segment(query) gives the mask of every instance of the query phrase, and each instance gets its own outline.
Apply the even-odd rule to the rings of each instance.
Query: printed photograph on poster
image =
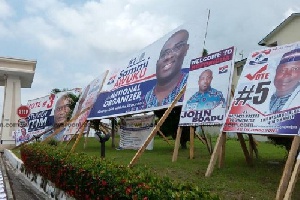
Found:
[[[92,109],[88,118],[90,120],[121,116],[125,114],[135,114],[148,111],[158,110],[169,106],[186,83],[190,65],[190,60],[197,57],[202,51],[202,43],[204,36],[205,17],[203,20],[187,23],[175,29],[167,34],[163,37],[127,59],[113,64],[114,68],[119,69],[109,74],[104,84],[102,92],[99,95]],[[177,104],[182,105],[183,96]]]
[[[189,75],[181,113],[179,125],[183,126],[200,125],[206,125],[221,124],[224,122],[227,105],[230,93],[232,79],[234,47],[230,47],[213,53],[206,56],[191,60],[191,63]]]
[[[32,135],[28,132],[28,128],[27,127],[23,127],[21,128],[16,129],[18,130],[13,131],[14,136],[15,140],[16,147],[17,146],[18,146],[23,143],[31,139]]]
[[[226,132],[241,132],[248,133],[271,134],[296,135],[298,133],[300,122],[300,88],[299,84],[300,80],[300,42],[274,47],[252,52],[248,57],[242,73],[237,85],[233,100],[226,118],[226,122],[221,129]]]

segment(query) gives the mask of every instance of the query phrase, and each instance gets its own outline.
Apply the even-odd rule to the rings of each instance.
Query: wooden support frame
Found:
[[[115,148],[116,144],[115,146],[115,139],[116,131],[115,127],[116,123],[115,125],[115,119],[113,118],[111,118],[111,123],[112,127],[111,132],[111,137],[112,141],[111,146],[113,148]]]
[[[253,160],[250,156],[249,152],[247,148],[247,146],[242,133],[237,133],[238,138],[240,142],[244,155],[246,159],[246,161],[249,166],[253,166]]]
[[[169,145],[171,145],[167,137],[165,137],[165,136],[160,129],[159,131],[158,129],[158,132]]]
[[[209,153],[211,154],[211,149],[212,149],[211,145],[206,137],[203,139],[200,135],[196,133],[195,128],[194,126],[190,126],[190,157],[188,158],[193,159],[194,157],[194,141],[195,135],[202,143],[206,145]],[[178,155],[180,140],[182,132],[182,127],[178,127],[175,143],[175,145],[172,158],[172,162],[178,161],[177,160]]]
[[[77,135],[77,133],[81,130],[82,126],[86,123],[83,123],[77,131],[66,144],[65,147],[67,147],[70,143]],[[62,140],[61,143],[63,142]]]
[[[288,184],[289,181],[292,173],[293,166],[295,162],[295,160],[300,143],[300,136],[294,136],[294,137],[291,148],[289,152],[288,158],[286,162],[282,177],[281,178],[280,182],[276,195],[276,200],[280,200],[283,199],[285,193],[287,192]]]
[[[218,158],[219,158],[219,168],[223,167],[224,165],[225,152],[226,136],[226,132],[221,132],[219,136],[215,145],[215,147],[208,166],[205,176],[208,177],[212,174],[213,170]],[[252,167],[253,165],[253,156],[249,153],[244,137],[242,133],[237,133],[237,136],[240,142],[241,147],[243,151],[247,164]],[[251,146],[252,145],[255,143],[253,137],[251,141],[251,143],[250,148],[254,149],[254,151],[257,151],[256,146]],[[252,137],[252,136],[253,135],[249,136]],[[258,153],[255,154],[258,155]]]
[[[222,132],[220,133],[215,145],[213,153],[211,157],[210,162],[208,166],[207,170],[205,174],[206,177],[209,177],[212,173],[215,165],[219,156],[220,156],[222,149],[221,149],[224,142],[223,140],[226,140],[226,133],[224,132]]]
[[[224,137],[220,142],[220,147],[221,145],[219,153],[219,159],[218,168],[220,168],[224,167],[225,154],[226,144],[226,140],[227,136],[226,133]]]
[[[88,120],[86,125],[87,127],[87,132],[82,136],[85,136],[84,145],[84,149],[86,149],[87,143],[87,139],[89,135],[90,131],[90,123]]]
[[[289,182],[287,190],[284,196],[284,200],[291,200],[292,194],[293,191],[299,174],[300,168],[300,154],[298,153],[297,161],[296,162],[293,172],[291,176],[290,182]]]
[[[132,167],[137,161],[138,159],[142,154],[145,150],[148,145],[155,135],[158,130],[159,130],[161,126],[172,110],[175,106],[178,101],[184,93],[186,89],[186,84],[175,98],[171,105],[170,106],[165,112],[161,119],[159,120],[157,124],[152,131],[148,137],[145,141],[144,143],[135,155],[129,164],[128,167]]]
[[[83,125],[80,129],[80,131],[78,137],[77,137],[75,142],[72,147],[70,151],[70,153],[73,153],[78,143],[84,132],[84,129],[87,123],[87,121],[85,121]]]
[[[190,159],[194,159],[194,140],[195,128],[192,126],[190,126]]]
[[[249,150],[250,156],[253,160],[253,151],[255,154],[256,158],[258,158],[257,142],[256,141],[252,134],[248,134],[249,140]]]
[[[182,127],[178,127],[176,137],[174,150],[172,158],[172,162],[175,162],[177,160],[179,147],[180,143],[180,140],[182,132]]]

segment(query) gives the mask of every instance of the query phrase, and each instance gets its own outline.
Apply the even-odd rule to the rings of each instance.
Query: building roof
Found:
[[[21,82],[21,87],[24,88],[30,88],[32,84],[35,72],[37,61],[28,60],[12,58],[4,57],[0,57],[0,86],[2,86],[5,84],[5,80],[7,76],[7,75],[19,77]]]
[[[280,31],[282,29],[291,21],[296,17],[299,17],[300,15],[300,13],[294,13],[292,14],[281,23],[266,36],[260,41],[259,40],[258,45],[263,46],[267,45],[266,44],[266,41],[276,33]]]

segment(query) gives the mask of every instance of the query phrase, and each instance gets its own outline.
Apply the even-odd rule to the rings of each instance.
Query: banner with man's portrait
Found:
[[[30,135],[37,135],[45,131],[46,127],[51,126],[52,126],[53,120],[53,116],[52,111],[55,104],[56,95],[55,94],[51,94],[49,95],[31,100],[30,100],[26,103],[30,110],[30,115],[26,118],[27,122],[27,130]]]
[[[82,88],[75,88],[68,90],[59,92],[55,94],[54,104],[53,107],[49,120],[49,127],[46,128],[52,130],[43,135],[42,139],[44,140],[46,138],[58,129],[63,128],[54,138],[55,139],[60,141],[63,140],[63,136],[65,131],[68,127],[73,125],[76,126],[75,124],[69,124],[67,127],[66,124],[71,118],[72,114],[72,108],[73,100],[71,96],[73,95],[78,97],[81,93]]]
[[[72,118],[77,117],[70,125],[68,125],[66,131],[65,129],[64,138],[65,141],[70,139],[74,134],[79,134],[79,131],[82,127],[86,121],[89,114],[91,108],[95,102],[98,95],[102,88],[103,83],[107,74],[107,71],[96,78],[92,81],[83,89],[78,101],[74,109],[72,114]],[[86,129],[88,128],[87,126]]]
[[[110,68],[115,70],[110,72],[104,84],[103,88],[96,101],[92,109],[88,118],[89,120],[107,118],[156,110],[168,107],[179,93],[186,83],[188,75],[190,59],[201,56],[203,48],[203,44],[205,32],[205,18],[203,15],[203,20],[198,22],[185,24],[177,28],[147,47],[128,58],[118,63],[113,64]],[[178,104],[182,104],[182,97]]]
[[[55,127],[63,126],[67,121],[70,117],[72,113],[71,112],[70,104],[71,106],[71,99],[67,97],[69,93],[78,96],[81,92],[81,88],[75,88],[70,90],[56,93],[57,94],[52,94],[42,97],[27,101],[27,105],[30,109],[30,115],[26,119],[27,122],[26,131],[30,136],[30,139],[34,135],[38,135],[49,130],[49,132],[43,135],[43,139],[50,135]],[[19,127],[18,132],[22,131]]]
[[[234,65],[234,47],[230,47],[210,54],[209,55],[197,58],[191,60],[189,76],[187,83],[187,86],[181,112],[179,126],[211,125],[223,124],[225,117],[228,101],[230,97],[231,84]]]
[[[294,135],[298,133],[300,122],[300,49],[300,42],[281,46],[272,47],[250,53],[239,80],[236,88],[233,101],[227,114],[226,121],[221,130],[225,132],[257,133],[260,134],[271,134]]]
[[[31,139],[33,136],[32,134],[28,133],[28,127],[23,127],[21,128],[16,129],[18,130],[13,131],[13,138],[15,138],[15,142],[16,146],[18,146],[23,143]]]

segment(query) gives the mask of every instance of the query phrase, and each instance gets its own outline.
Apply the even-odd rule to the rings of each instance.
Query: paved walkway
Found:
[[[1,153],[0,162],[0,200],[12,200],[14,199],[13,196],[10,186],[9,177],[8,179],[6,168],[4,163],[2,159],[2,155]]]

